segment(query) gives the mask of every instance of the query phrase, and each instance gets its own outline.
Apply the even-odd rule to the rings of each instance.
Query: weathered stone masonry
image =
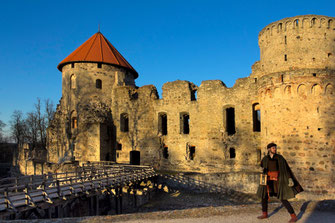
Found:
[[[188,81],[175,81],[164,84],[161,100],[158,96],[156,88],[152,85],[137,87],[134,82],[138,75],[130,66],[91,59],[81,60],[71,60],[61,64],[63,83],[62,97],[54,119],[48,130],[48,161],[52,163],[60,163],[66,160],[91,161],[112,160],[118,162],[130,162],[130,151],[139,151],[141,164],[151,165],[161,170],[214,174],[235,173],[237,177],[249,172],[252,179],[259,170],[258,163],[266,151],[265,147],[270,141],[279,144],[278,152],[284,155],[306,191],[331,197],[335,190],[335,115],[334,95],[335,57],[335,18],[325,16],[308,15],[282,19],[267,26],[259,33],[259,44],[262,58],[253,65],[250,77],[238,79],[232,88],[227,88],[221,80],[203,81],[199,87]],[[246,180],[229,182],[229,186],[252,192],[257,180],[250,186],[240,184]]]

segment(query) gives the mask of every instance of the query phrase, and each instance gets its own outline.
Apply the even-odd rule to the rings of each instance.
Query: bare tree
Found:
[[[5,123],[0,120],[0,143],[4,142],[5,140],[3,134],[3,128],[7,125]]]
[[[16,110],[12,114],[10,122],[11,136],[13,139],[16,144],[17,142],[17,146],[16,148],[20,148],[22,147],[24,142],[25,142],[26,130],[25,120],[24,120],[22,111]],[[15,165],[17,165],[18,155],[18,150],[16,149],[17,150],[13,151],[13,157],[15,161]]]

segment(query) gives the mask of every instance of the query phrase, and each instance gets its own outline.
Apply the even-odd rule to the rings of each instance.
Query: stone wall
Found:
[[[135,86],[134,75],[120,67],[102,64],[100,69],[96,63],[79,63],[69,64],[63,67],[63,94],[54,119],[48,130],[49,162],[61,163],[66,160],[88,161],[111,160],[122,163],[129,163],[131,150],[139,151],[141,164],[152,165],[159,170],[186,172],[194,172],[203,174],[233,174],[229,186],[238,188],[241,184],[242,173],[254,173],[260,171],[259,162],[266,153],[266,145],[271,142],[279,144],[278,152],[285,157],[299,180],[306,191],[330,196],[335,190],[335,149],[334,133],[335,123],[334,116],[335,112],[334,97],[335,44],[334,17],[308,15],[288,18],[273,23],[264,28],[259,35],[259,43],[261,51],[261,60],[255,63],[249,77],[238,79],[232,88],[228,88],[219,80],[203,81],[199,87],[188,81],[177,80],[163,85],[162,99],[158,97],[156,88],[152,85],[140,87]]]

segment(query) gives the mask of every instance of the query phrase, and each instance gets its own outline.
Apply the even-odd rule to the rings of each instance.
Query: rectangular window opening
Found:
[[[260,106],[257,102],[256,104],[253,104],[253,131],[256,132],[260,132],[261,130],[261,117]]]
[[[235,126],[235,109],[231,107],[232,108],[227,108],[226,111],[226,130],[229,136],[230,135],[234,135],[236,131]]]
[[[189,146],[189,152],[188,156],[190,160],[194,160],[195,154],[195,146]]]
[[[120,131],[123,132],[128,132],[129,130],[129,121],[128,114],[124,113],[120,115]]]
[[[167,115],[165,114],[159,114],[159,121],[158,119],[159,123],[158,122],[159,133],[161,133],[163,135],[167,135]]]
[[[190,130],[189,122],[190,120],[189,115],[184,113],[185,114],[181,114],[180,120],[181,118],[181,133],[184,134],[189,134]]]

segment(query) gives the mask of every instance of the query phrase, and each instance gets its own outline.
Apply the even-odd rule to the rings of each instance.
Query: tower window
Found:
[[[74,129],[77,128],[77,118],[76,117],[72,117],[71,123],[71,127]]]
[[[284,58],[284,60],[287,61],[287,55],[285,53]]]
[[[71,68],[74,68],[74,63],[71,63]]]
[[[235,129],[235,109],[231,107],[230,108],[226,108],[226,130],[228,134],[228,135],[232,135],[235,134],[236,130]]]
[[[128,114],[124,113],[123,112],[120,116],[120,131],[123,132],[128,132],[129,130],[129,121]]]
[[[71,128],[73,129],[77,128],[77,115],[76,111],[72,111],[71,114]]]
[[[70,89],[76,89],[76,79],[75,74],[72,74],[70,78]]]
[[[161,133],[163,135],[167,135],[167,114],[165,113],[160,113],[158,119],[158,127],[159,133]]]
[[[252,107],[253,111],[253,131],[256,132],[260,132],[261,130],[261,120],[260,105],[258,103],[254,103]]]
[[[286,35],[284,40],[285,44],[287,44],[287,37]]]
[[[97,68],[102,68],[102,63],[98,63],[97,66]]]
[[[235,148],[232,148],[232,146],[229,150],[230,159],[234,159],[236,157],[236,153]]]
[[[96,88],[98,89],[102,89],[102,81],[100,79],[96,79]]]
[[[180,123],[181,131],[179,131],[183,134],[189,134],[190,130],[189,121],[190,121],[189,114],[187,113],[181,113],[180,116]]]

